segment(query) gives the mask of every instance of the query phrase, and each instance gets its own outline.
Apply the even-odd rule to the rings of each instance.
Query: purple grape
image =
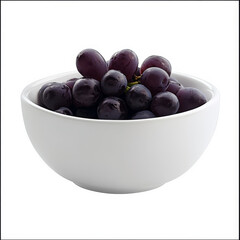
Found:
[[[79,78],[74,78],[67,80],[65,83],[72,91],[73,87],[73,86],[78,79],[81,79]]]
[[[42,97],[43,103],[45,107],[51,110],[56,110],[60,108],[61,107],[70,107],[72,103],[72,96],[70,88],[65,84],[63,83],[55,83],[51,85],[45,88],[45,89],[43,92]]]
[[[43,93],[46,88],[54,84],[56,84],[56,82],[49,82],[51,83],[47,83],[42,86],[38,92],[37,99],[38,106],[39,105],[43,107],[45,107],[44,103],[43,102]]]
[[[75,116],[85,118],[95,119],[99,118],[97,116],[97,108],[95,107],[92,107],[88,108],[78,108],[75,110],[75,114],[74,114]]]
[[[147,69],[151,67],[157,67],[162,69],[167,72],[170,77],[172,69],[170,62],[166,59],[163,57],[155,55],[151,55],[153,56],[150,56],[146,59],[144,61],[141,66],[140,73],[141,71],[141,74]]]
[[[71,110],[69,108],[65,107],[62,107],[54,111],[65,115],[69,115],[72,116],[73,114]]]
[[[79,72],[81,74],[85,77],[87,78],[91,78],[101,81],[101,80],[103,76],[108,70],[107,64],[105,60],[101,54],[95,50],[93,49],[85,49],[78,54],[76,61],[76,65]]]
[[[133,114],[131,119],[141,119],[152,118],[156,117],[151,111],[147,110],[142,110],[144,111],[140,111]]]
[[[148,108],[150,103],[152,99],[152,95],[150,91],[144,85],[140,84],[135,84],[137,85],[134,85],[127,91],[125,99],[128,106],[132,111],[139,111],[144,110]]]
[[[101,89],[104,95],[109,96],[117,96],[115,97],[121,96],[124,92],[126,88],[128,83],[126,78],[125,75],[120,72],[116,70],[109,70],[103,77],[100,83],[101,85]]]
[[[109,70],[111,69],[118,70],[123,73],[126,77],[128,81],[132,81],[131,80],[134,74],[137,70],[138,66],[138,58],[137,56],[132,50],[128,49],[124,49],[114,54],[111,58],[109,62]]]
[[[169,84],[169,77],[167,73],[163,70],[159,68],[155,67],[151,67],[144,71],[141,77],[141,84],[142,84],[150,90],[153,96],[157,93],[160,92],[162,92],[166,90]]]
[[[100,82],[94,79],[88,78],[82,78],[78,80],[77,80],[74,85],[72,91],[73,98],[74,104],[77,107],[91,107],[97,105],[101,98]]]
[[[122,120],[127,118],[128,114],[127,108],[125,103],[122,99],[115,97],[107,97],[100,103],[97,109],[98,118],[101,119],[118,120]]]
[[[170,77],[169,80],[169,84],[166,90],[167,91],[174,93],[176,95],[178,91],[182,88],[183,88],[183,85],[176,80]]]
[[[170,92],[166,91],[164,92],[160,92],[155,95],[152,100],[150,108],[153,113],[158,117],[163,116],[171,115],[177,113],[177,112],[179,108],[179,103],[178,99],[175,94],[174,94]]]
[[[198,107],[206,103],[207,101],[203,93],[199,90],[195,88],[191,87],[184,87],[186,88],[182,88],[178,91],[176,96],[178,97],[180,105],[178,112],[180,113],[181,112],[187,111]]]
[[[178,80],[172,77],[169,78],[170,81],[174,81],[174,82],[178,83],[183,86]]]

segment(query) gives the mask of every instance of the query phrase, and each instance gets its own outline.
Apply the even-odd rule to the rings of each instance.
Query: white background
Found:
[[[238,2],[129,2],[1,2],[2,8],[2,176],[2,238],[159,238],[174,238],[237,239],[238,233],[238,98]],[[120,195],[98,193],[82,189],[58,175],[43,162],[31,145],[25,130],[21,113],[20,96],[22,89],[31,82],[50,75],[75,70],[75,60],[77,53],[86,48],[95,48],[108,60],[114,52],[128,47],[136,52],[141,63],[148,56],[154,54],[162,55],[171,61],[174,72],[181,72],[196,76],[210,82],[219,89],[221,96],[221,107],[217,128],[210,144],[199,160],[187,173],[157,189],[141,193]]]

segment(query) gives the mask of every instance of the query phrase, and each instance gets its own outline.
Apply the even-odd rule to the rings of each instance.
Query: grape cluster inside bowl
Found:
[[[81,187],[91,190],[109,193],[131,193],[144,191],[156,188],[180,176],[190,168],[202,154],[210,141],[215,129],[219,110],[219,93],[213,85],[194,77],[172,72],[172,76],[185,86],[194,87],[202,91],[207,99],[207,103],[195,109],[169,116],[135,120],[112,120],[90,119],[65,115],[54,112],[37,105],[37,94],[41,86],[45,83],[54,81],[63,82],[71,78],[82,77],[78,72],[69,72],[45,78],[32,83],[25,87],[21,96],[22,112],[27,133],[34,147],[44,161],[57,173]]]

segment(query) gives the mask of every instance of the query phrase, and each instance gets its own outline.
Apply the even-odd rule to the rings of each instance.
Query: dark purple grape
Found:
[[[141,74],[147,69],[151,67],[157,67],[162,69],[167,72],[170,77],[172,69],[170,62],[166,59],[163,57],[157,55],[153,55],[151,56],[150,56],[146,59],[144,61],[141,66],[141,71],[140,69]]]
[[[148,108],[150,103],[152,99],[152,95],[150,91],[144,85],[140,84],[135,84],[137,85],[133,85],[127,92],[125,96],[125,100],[129,108],[133,111],[139,111],[144,110]]]
[[[64,83],[72,90],[73,86],[78,79],[81,79],[79,78],[73,78],[68,80]]]
[[[43,92],[42,97],[43,103],[45,107],[51,110],[56,110],[60,108],[61,107],[70,107],[72,103],[72,96],[70,88],[65,84],[63,83],[55,83],[45,88],[45,89]]]
[[[100,83],[101,85],[101,89],[104,95],[109,96],[121,96],[124,92],[128,83],[125,75],[120,72],[116,70],[109,70],[103,77]]]
[[[65,115],[71,115],[72,117],[73,114],[71,110],[69,108],[65,107],[62,107],[54,111]]]
[[[101,54],[97,51],[93,49],[85,49],[78,54],[76,61],[76,65],[79,72],[81,74],[85,77],[87,78],[91,78],[101,81],[101,80],[103,76],[108,70],[107,64],[105,60]]]
[[[164,91],[166,92],[162,92],[158,93],[153,97],[150,108],[153,113],[157,116],[159,117],[161,116],[165,116],[174,114],[178,111],[179,107],[179,103],[178,99],[175,94],[171,93],[172,92]]]
[[[169,80],[169,84],[166,90],[167,91],[174,93],[176,95],[178,91],[182,88],[183,88],[183,85],[176,80],[170,77]]]
[[[176,96],[178,97],[180,105],[178,112],[180,113],[181,112],[187,111],[198,107],[206,103],[207,101],[203,93],[199,90],[195,88],[191,87],[184,87],[186,88],[182,88],[178,91]]]
[[[141,77],[141,83],[145,86],[151,91],[152,95],[154,95],[159,92],[162,92],[166,90],[169,84],[169,77],[167,73],[163,70],[159,68],[155,67],[151,67],[144,71]]]
[[[131,80],[134,74],[137,70],[138,66],[138,58],[137,56],[132,50],[128,49],[124,49],[114,54],[111,58],[109,62],[109,70],[111,69],[118,70],[123,73],[126,77],[128,81],[132,81]]]
[[[127,108],[125,103],[122,99],[115,97],[107,97],[99,104],[97,110],[98,118],[101,119],[118,120],[122,120],[127,118],[128,114]]]
[[[169,78],[170,81],[174,81],[174,82],[178,83],[183,86],[178,80],[172,77]]]
[[[75,110],[75,114],[74,114],[75,116],[85,118],[95,119],[99,118],[97,116],[97,107],[91,107],[89,108],[78,108]]]
[[[39,105],[43,107],[45,107],[43,103],[43,93],[46,88],[54,84],[56,84],[56,82],[49,82],[51,83],[47,83],[42,86],[38,92],[37,99],[38,106]]]
[[[78,80],[77,80],[74,85],[72,91],[73,98],[74,104],[77,107],[91,107],[97,105],[97,104],[101,98],[100,82],[94,79],[88,78],[82,78]]]
[[[152,118],[156,117],[151,111],[147,110],[142,110],[144,111],[140,111],[133,114],[131,119],[141,119]]]

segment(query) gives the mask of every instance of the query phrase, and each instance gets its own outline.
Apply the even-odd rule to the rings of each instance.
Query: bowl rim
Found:
[[[83,121],[99,123],[109,123],[107,124],[114,123],[119,123],[123,124],[130,123],[154,121],[161,121],[183,117],[194,114],[207,108],[213,104],[217,101],[219,101],[220,95],[218,90],[215,86],[208,82],[197,77],[188,74],[177,72],[171,73],[175,76],[186,77],[192,79],[201,83],[207,86],[210,91],[211,89],[212,97],[206,103],[199,107],[180,113],[173,114],[171,115],[151,118],[143,119],[136,119],[118,120],[98,119],[94,119],[72,116],[58,113],[40,106],[35,103],[28,98],[28,95],[32,88],[33,88],[37,85],[42,84],[51,80],[55,79],[69,75],[77,74],[77,71],[70,71],[52,75],[35,81],[30,83],[22,90],[21,97],[21,101],[22,101],[41,111],[54,115],[60,118],[65,118],[71,120],[79,121]]]

